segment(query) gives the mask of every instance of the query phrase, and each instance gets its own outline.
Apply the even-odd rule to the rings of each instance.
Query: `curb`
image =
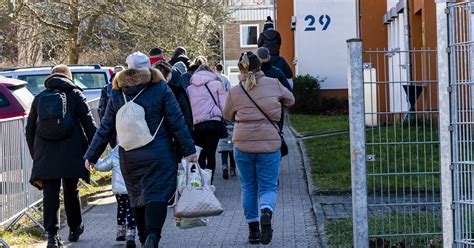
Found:
[[[106,191],[99,193],[93,196],[94,200],[87,203],[87,205],[82,208],[81,211],[81,215],[84,215],[95,207],[103,200],[106,198],[113,196],[113,194],[111,190],[111,185],[110,185],[105,189]],[[58,229],[58,233],[62,230],[68,227],[66,223],[66,218],[61,218],[60,225],[61,226],[59,230]],[[47,242],[48,241],[44,240],[40,242],[32,245],[31,247],[45,247]],[[47,234],[45,231],[45,236],[46,238]]]
[[[93,196],[94,198],[94,200],[87,203],[87,205],[82,209],[81,214],[84,215],[100,203],[103,199],[113,196],[113,194],[111,190],[111,186],[109,184],[109,187],[107,187],[106,191],[103,192]]]
[[[303,141],[302,137],[291,125],[290,121],[288,121],[288,125],[293,135],[295,136],[300,153],[302,154],[304,170],[306,177],[307,187],[310,200],[314,214],[316,219],[316,223],[319,236],[321,243],[321,247],[328,248],[328,242],[324,226],[325,219],[323,210],[322,209],[321,204],[317,201],[314,193],[315,189],[312,177],[312,170],[309,164],[308,156],[307,156],[305,147]]]

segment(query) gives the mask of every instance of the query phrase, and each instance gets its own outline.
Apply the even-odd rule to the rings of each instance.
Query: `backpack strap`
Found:
[[[158,127],[153,136],[153,140],[154,140],[157,134],[161,127],[164,120],[164,118],[163,116]]]
[[[125,103],[130,102],[134,102],[147,87],[143,88],[131,101],[127,101],[125,93],[124,93],[122,89],[122,93]]]

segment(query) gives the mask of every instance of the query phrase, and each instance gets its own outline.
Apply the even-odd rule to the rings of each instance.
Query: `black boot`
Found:
[[[55,235],[48,235],[48,239],[47,248],[59,248],[63,246],[63,245],[58,235],[57,234]]]
[[[84,231],[84,226],[82,222],[81,225],[75,230],[70,230],[69,237],[68,235],[68,240],[71,242],[76,242],[78,241],[80,236]]]
[[[149,233],[147,237],[145,242],[142,246],[142,248],[158,248],[159,238],[159,237],[152,233]]]
[[[249,227],[249,243],[254,244],[259,244],[260,242],[260,237],[259,222],[250,222],[252,223],[248,223]]]
[[[270,243],[272,239],[272,235],[273,231],[271,225],[272,216],[272,212],[270,209],[266,208],[261,210],[260,224],[261,224],[260,240],[261,244],[265,245]]]

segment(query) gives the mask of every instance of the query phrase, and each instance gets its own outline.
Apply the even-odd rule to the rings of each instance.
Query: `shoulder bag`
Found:
[[[225,121],[222,115],[221,117],[221,121],[219,133],[219,138],[228,138],[228,134]],[[222,110],[218,104],[212,93],[206,83],[205,86],[210,95],[214,102],[217,107],[218,107],[222,114],[223,116],[223,112]]]
[[[281,140],[281,146],[280,150],[281,154],[281,157],[288,155],[288,147],[284,139],[282,130],[280,130],[277,126],[268,116],[259,106],[253,99],[245,89],[241,83],[240,85],[243,91],[247,96],[253,103],[257,108],[265,117],[274,127],[278,132],[280,136]]]

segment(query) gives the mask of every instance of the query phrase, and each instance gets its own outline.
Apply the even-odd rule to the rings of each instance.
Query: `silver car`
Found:
[[[95,99],[100,98],[101,90],[110,80],[112,73],[112,67],[105,67],[98,65],[68,65],[72,73],[74,83],[83,89],[85,97],[90,101]],[[10,68],[0,72],[0,77],[4,76],[4,77],[22,80],[28,82],[27,88],[34,96],[45,90],[44,81],[50,74],[53,66],[43,66],[41,67],[15,68]]]

